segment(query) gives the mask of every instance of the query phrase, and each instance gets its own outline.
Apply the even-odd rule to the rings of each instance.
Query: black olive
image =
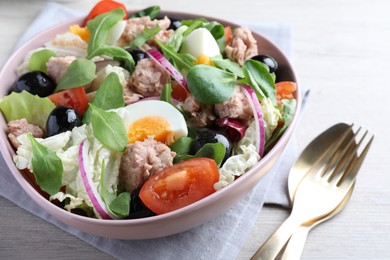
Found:
[[[170,30],[168,29],[176,30],[182,25],[181,20],[175,19],[177,18],[170,17],[168,16],[169,21],[170,19],[170,24],[168,28],[166,29]],[[164,19],[165,16],[159,15],[156,19],[160,20]]]
[[[53,93],[56,87],[54,80],[49,77],[46,73],[39,71],[32,71],[34,72],[29,72],[20,76],[13,86],[11,91],[17,92],[21,92],[24,90],[34,95],[37,95],[41,97],[45,97]]]
[[[171,22],[169,27],[167,28],[169,29],[176,30],[182,25],[181,20],[178,20],[173,18],[169,18]]]
[[[152,216],[156,215],[156,214],[146,207],[142,201],[139,196],[139,190],[135,190],[131,195],[130,206],[130,212],[128,217],[126,218],[131,219],[143,218]]]
[[[129,48],[125,50],[130,53],[130,54],[133,58],[135,62],[136,65],[140,60],[150,57],[149,56],[146,52],[145,52],[141,50]]]
[[[195,138],[195,141],[192,148],[192,153],[194,154],[204,146],[205,144],[210,143],[221,143],[225,146],[226,150],[225,156],[222,163],[228,158],[230,157],[232,150],[232,143],[224,133],[208,129],[203,129],[199,131],[198,131]]]
[[[74,129],[73,128],[81,125],[81,119],[80,117],[74,109],[63,106],[58,106],[51,112],[47,120],[46,125],[47,136],[52,136],[70,130]]]
[[[276,61],[273,57],[266,55],[255,55],[257,56],[253,56],[251,59],[259,61],[265,64],[269,68],[269,72],[272,73],[276,71],[278,67],[278,65]]]

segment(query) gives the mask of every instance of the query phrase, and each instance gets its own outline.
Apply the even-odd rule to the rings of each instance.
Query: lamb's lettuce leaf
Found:
[[[121,21],[125,14],[123,8],[118,8],[109,12],[99,15],[95,18],[91,20],[87,23],[87,27],[91,34],[91,37],[88,44],[88,52],[87,59],[91,59],[96,56],[101,55],[107,55],[111,57],[124,63],[124,67],[131,72],[132,72],[135,66],[135,62],[130,54],[122,48],[115,46],[107,45],[109,34],[110,29],[116,24]]]
[[[105,160],[103,160],[102,163],[102,169],[100,179],[100,194],[104,202],[107,206],[109,211],[116,216],[121,218],[125,217],[129,215],[130,207],[130,193],[126,192],[121,192],[118,196],[114,193],[116,192],[111,192],[106,188],[105,183]]]
[[[30,139],[32,146],[32,153],[33,151],[32,159],[33,173],[35,177],[37,183],[41,189],[51,195],[55,194],[60,190],[62,182],[63,165],[61,160],[54,151],[52,151],[37,141],[35,139],[31,134],[28,134],[28,138]]]
[[[121,21],[125,14],[123,9],[118,8],[109,12],[99,15],[87,23],[87,27],[90,32],[91,36],[88,45],[88,56],[92,56],[93,52],[101,47],[106,45],[108,34],[109,36],[109,31],[117,22]]]
[[[131,18],[135,18],[140,17],[149,16],[151,20],[155,19],[158,15],[160,12],[160,6],[151,6],[147,8],[146,8],[135,13],[130,16]]]
[[[276,92],[274,79],[269,72],[268,67],[264,64],[258,61],[250,59],[244,62],[243,70],[246,80],[248,84],[255,92],[257,96],[260,101],[266,97],[270,99],[275,106],[276,104]]]
[[[89,105],[92,110],[91,119],[92,126],[95,136],[103,145],[109,149],[116,151],[123,152],[125,148],[128,143],[127,131],[124,124],[123,120],[116,112],[103,110],[90,103]]]
[[[118,76],[115,72],[111,72],[104,80],[97,91],[90,104],[92,104],[101,109],[106,110],[124,107],[125,103],[123,95],[123,88],[121,84]],[[88,125],[91,121],[92,108],[88,108],[83,118],[83,123]]]
[[[205,65],[197,65],[188,70],[187,81],[188,87],[193,96],[198,100],[203,103],[208,104],[214,104],[221,103],[229,99],[233,94],[237,79],[235,75],[226,71],[211,66]]]
[[[86,85],[92,82],[95,76],[96,68],[95,63],[89,60],[82,58],[80,58],[73,61],[69,66],[64,76],[60,80],[55,90],[56,93],[61,90],[74,88]]]

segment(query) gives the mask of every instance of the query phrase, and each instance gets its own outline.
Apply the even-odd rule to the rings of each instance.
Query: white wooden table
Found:
[[[158,4],[163,9],[198,13],[227,19],[255,21],[280,21],[290,23],[293,29],[293,62],[301,84],[309,88],[311,92],[309,103],[296,133],[299,151],[303,149],[305,145],[321,131],[338,122],[355,122],[376,132],[376,139],[358,178],[354,194],[346,209],[337,217],[315,229],[310,235],[302,259],[390,259],[390,144],[390,107],[390,78],[390,2],[386,0],[369,1],[361,0],[296,1],[278,0],[268,1],[256,0],[191,0],[172,1],[164,0],[133,0],[126,3],[136,9]],[[45,259],[51,257],[73,259],[111,259],[108,255],[19,208],[3,198],[0,198],[0,259],[11,256],[18,259]],[[42,0],[0,0],[0,66],[8,58],[15,43],[46,3]],[[237,259],[248,259],[269,234],[279,226],[288,215],[288,211],[277,207],[264,207],[252,231]],[[97,1],[86,0],[73,2],[66,1],[62,4],[72,7],[87,10]]]

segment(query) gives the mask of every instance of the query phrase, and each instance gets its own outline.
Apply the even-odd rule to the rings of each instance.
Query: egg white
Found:
[[[199,28],[192,31],[185,39],[181,51],[183,53],[188,53],[197,58],[202,55],[205,55],[211,57],[215,56],[220,55],[220,51],[218,45],[216,41],[212,35],[207,29],[203,28]]]
[[[176,140],[183,136],[187,136],[188,132],[186,122],[182,114],[174,107],[170,104],[164,101],[154,100],[148,100],[144,101],[140,101],[136,103],[128,105],[122,108],[117,109],[117,113],[123,118],[126,129],[128,129],[131,124],[140,119],[145,117],[152,116],[160,117],[166,120],[171,126],[171,130],[174,134],[174,139]]]

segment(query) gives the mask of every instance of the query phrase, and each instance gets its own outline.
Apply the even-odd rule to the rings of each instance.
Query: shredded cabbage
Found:
[[[239,142],[237,146],[234,151],[234,155],[228,158],[221,168],[219,169],[220,177],[218,182],[214,184],[214,189],[218,190],[225,187],[230,184],[235,180],[235,177],[243,175],[243,174],[257,163],[261,159],[254,144],[255,140],[254,136],[255,134],[255,125],[253,121],[247,129],[243,138]]]
[[[92,91],[97,90],[106,77],[112,72],[116,73],[122,86],[125,87],[127,81],[130,77],[130,75],[128,71],[121,67],[117,66],[113,66],[109,64],[97,72],[92,84],[88,89],[88,91]]]
[[[67,33],[57,35],[54,40],[45,44],[45,48],[41,47],[30,51],[25,57],[23,63],[18,66],[16,70],[17,75],[20,76],[30,71],[29,66],[31,56],[36,52],[45,49],[53,50],[56,54],[56,56],[63,56],[61,57],[70,56],[74,56],[78,58],[83,58],[87,56],[87,48],[88,44],[79,36],[69,32],[65,32]]]
[[[271,137],[273,132],[276,128],[278,124],[279,119],[281,118],[281,114],[279,110],[273,105],[271,100],[269,98],[265,98],[261,100],[261,106],[263,114],[263,117],[265,129],[265,134],[266,140],[264,141],[268,141]]]
[[[121,157],[121,153],[111,151],[103,146],[93,135],[91,126],[84,125],[75,128],[71,131],[69,131],[43,139],[37,137],[36,140],[49,149],[55,152],[61,160],[63,165],[63,169],[62,186],[66,186],[66,191],[57,193],[51,196],[50,200],[58,199],[60,201],[69,200],[64,208],[69,211],[76,208],[83,208],[95,213],[95,217],[99,217],[93,206],[82,180],[79,167],[79,146],[81,142],[87,138],[90,142],[90,148],[86,162],[88,171],[92,173],[94,183],[100,190],[100,178],[102,170],[103,161],[105,161],[105,179],[103,183],[108,191],[116,193],[117,189],[119,170]],[[21,145],[17,150],[16,154],[13,159],[18,169],[27,169],[33,172],[31,160],[33,156],[31,142],[25,133],[17,138]]]
[[[17,141],[21,144],[17,150],[13,158],[15,164],[18,169],[28,169],[33,172],[32,165],[32,157],[33,155],[31,142],[28,137],[26,133],[17,137]],[[36,138],[37,141],[49,149],[57,153],[61,153],[66,145],[70,138],[70,132],[66,132],[54,136],[43,139],[41,138]]]
[[[48,49],[53,50],[56,54],[56,56],[74,56],[78,58],[85,58],[87,55],[87,49],[88,43],[86,42],[79,36],[69,32],[65,32],[67,33],[60,34],[55,37],[55,39],[50,42],[45,43],[44,46]]]

